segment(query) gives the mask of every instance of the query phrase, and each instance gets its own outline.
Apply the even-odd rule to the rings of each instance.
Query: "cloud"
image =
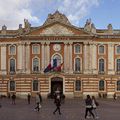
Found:
[[[72,24],[79,25],[79,20],[88,14],[91,8],[95,6],[98,6],[100,0],[0,0],[0,27],[5,24],[9,29],[17,29],[19,24],[23,24],[24,18],[28,19],[32,24],[32,26],[37,25],[43,24],[41,23],[44,22],[48,14],[51,13],[55,12],[55,10],[58,10],[67,16],[68,18],[72,23]]]
[[[1,17],[0,22],[0,26],[4,25],[4,24],[10,29],[14,29],[19,27],[17,26],[21,23],[23,23],[24,19],[25,18],[30,19],[28,20],[38,22],[38,18],[37,17],[32,15],[32,13],[31,9],[29,9],[30,4],[31,0],[0,0],[0,19]]]
[[[77,25],[79,24],[79,20],[87,15],[92,7],[94,6],[98,6],[99,5],[99,1],[101,0],[63,0],[62,4],[61,5],[60,7],[59,5],[59,10],[67,15],[69,20],[74,24]]]

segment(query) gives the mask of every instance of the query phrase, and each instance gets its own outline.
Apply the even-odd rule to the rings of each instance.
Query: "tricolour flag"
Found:
[[[49,65],[45,68],[44,73],[46,73],[50,71],[51,71],[51,67],[52,69],[51,64],[50,62]]]
[[[63,63],[60,64],[60,65],[54,68],[54,71],[59,72],[61,72],[61,69],[63,65]]]

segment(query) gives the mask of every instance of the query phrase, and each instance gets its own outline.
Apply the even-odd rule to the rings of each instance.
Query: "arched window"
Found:
[[[75,72],[80,72],[81,71],[80,64],[80,58],[76,58],[75,61]]]
[[[53,56],[53,66],[56,67],[60,65],[61,63],[61,56],[57,54]]]
[[[117,91],[120,91],[120,80],[118,80],[117,83]]]
[[[75,46],[75,53],[79,54],[81,50],[80,47],[80,45],[78,44],[76,45]]]
[[[116,64],[116,70],[117,72],[120,71],[120,59],[117,59]]]
[[[80,80],[76,80],[75,83],[75,91],[81,91],[81,81]]]
[[[11,45],[10,48],[10,55],[15,55],[16,52],[14,51],[16,50],[14,45]]]
[[[33,70],[34,72],[38,72],[39,70],[39,59],[38,58],[34,58],[33,61]]]
[[[9,86],[9,90],[11,91],[15,91],[16,87],[15,81],[11,80],[10,79]]]
[[[99,83],[99,91],[104,91],[105,89],[105,84],[104,80],[100,80]]]
[[[104,71],[104,59],[99,59],[99,73],[103,73]]]
[[[15,59],[10,59],[10,72],[13,73],[15,72]]]
[[[99,54],[104,54],[104,47],[105,46],[101,45],[99,47]]]
[[[118,47],[117,45],[116,53],[119,54],[120,54],[120,44]]]
[[[33,85],[32,83],[33,87],[32,85],[33,91],[39,91],[39,84],[38,80],[33,80]]]

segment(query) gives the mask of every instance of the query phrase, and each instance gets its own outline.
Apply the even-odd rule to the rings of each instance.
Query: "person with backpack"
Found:
[[[52,113],[55,114],[58,110],[59,114],[60,115],[61,115],[60,106],[61,106],[60,97],[59,95],[58,95],[55,101],[56,107],[55,111]]]
[[[16,96],[13,92],[12,99],[12,104],[16,105],[14,104],[16,104],[15,100],[16,102]]]
[[[85,100],[86,107],[85,114],[85,120],[88,116],[88,112],[91,114],[89,115],[93,115],[92,116],[95,120],[95,117],[92,111],[93,107],[92,106],[92,100],[90,96],[91,95],[87,95],[87,98]]]
[[[36,106],[34,110],[36,111],[37,109],[38,113],[41,107],[42,99],[42,97],[40,93],[37,93],[36,96]]]
[[[29,93],[27,96],[28,104],[30,104],[31,99],[31,95]]]
[[[95,116],[96,120],[97,119],[99,118],[96,110],[97,106],[99,106],[99,104],[96,100],[94,96],[92,96],[92,105]]]

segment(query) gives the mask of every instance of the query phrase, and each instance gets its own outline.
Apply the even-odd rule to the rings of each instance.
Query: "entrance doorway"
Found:
[[[63,93],[63,78],[57,77],[55,77],[51,79],[51,95],[53,96],[56,90],[59,89],[60,92]]]

